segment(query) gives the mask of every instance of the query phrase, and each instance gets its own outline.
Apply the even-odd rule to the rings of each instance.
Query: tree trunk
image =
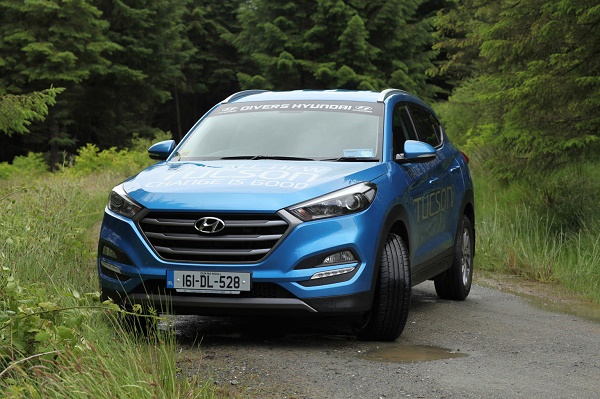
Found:
[[[174,96],[176,113],[177,136],[177,142],[181,141],[182,137],[181,119],[180,110],[179,98],[178,94],[178,90],[175,88],[174,92]]]
[[[51,137],[49,142],[50,148],[50,171],[56,171],[59,160],[58,148],[59,130],[59,123],[57,119],[52,112],[50,124],[50,129]]]

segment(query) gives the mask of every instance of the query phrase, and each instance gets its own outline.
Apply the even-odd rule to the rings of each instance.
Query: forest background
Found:
[[[391,87],[414,92],[434,106],[451,140],[469,156],[476,189],[477,275],[486,271],[506,272],[550,285],[557,296],[562,289],[600,303],[600,129],[600,3],[596,0],[228,0],[0,0],[0,329],[0,396],[18,397],[214,397],[208,382],[176,377],[175,343],[171,334],[142,344],[126,335],[115,336],[104,318],[110,306],[98,303],[95,252],[97,230],[110,187],[151,163],[144,152],[153,141],[168,138],[179,140],[209,108],[236,91],[247,89],[346,89],[379,90]]]
[[[196,1],[186,0],[110,0],[40,1],[5,0],[0,1],[0,130],[0,162],[10,162],[17,156],[42,152],[51,168],[65,161],[81,147],[91,142],[101,149],[128,147],[134,137],[151,137],[157,131],[169,131],[177,141],[212,106],[235,91],[246,89],[329,89],[334,88],[376,90],[392,87],[412,92],[431,102],[443,102],[438,108],[450,136],[461,147],[474,146],[485,151],[485,167],[505,181],[547,173],[598,154],[600,122],[600,5],[594,0],[461,1],[435,0],[309,0],[287,1],[263,0]]]

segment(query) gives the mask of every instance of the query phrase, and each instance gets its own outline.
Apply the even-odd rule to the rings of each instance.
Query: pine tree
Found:
[[[56,105],[56,96],[64,90],[61,88],[50,88],[42,91],[19,95],[6,94],[0,97],[0,131],[8,135],[30,133],[28,127],[32,122],[45,120],[50,106]]]
[[[98,77],[91,83],[84,100],[80,103],[78,129],[89,133],[89,140],[98,144],[102,147],[126,145],[133,134],[151,135],[155,130],[154,126],[162,124],[156,118],[159,107],[173,98],[186,83],[182,65],[190,58],[194,51],[186,35],[186,28],[183,22],[189,0],[169,0],[161,1],[135,0],[94,0],[102,11],[104,20],[109,24],[108,38],[120,47],[110,57],[111,65],[107,74]]]
[[[306,0],[296,1],[284,1],[264,0],[244,3],[240,6],[239,15],[241,31],[232,41],[236,46],[247,66],[237,75],[242,88],[259,88],[270,89],[274,88],[273,80],[281,84],[280,89],[296,88],[302,85],[311,86],[310,78],[313,62],[302,57],[309,48],[303,42],[302,34],[311,26],[310,14],[315,8],[315,2]]]
[[[473,126],[472,136],[481,146],[495,146],[495,156],[489,158],[487,164],[505,179],[522,178],[532,173],[539,175],[595,153],[600,149],[600,44],[596,32],[600,24],[600,8],[595,0],[531,0],[527,2],[470,0],[458,3],[453,13],[441,14],[437,24],[446,37],[438,46],[449,51],[450,59],[440,70],[472,77],[456,92],[455,97],[476,88],[472,97],[475,107],[494,111]],[[455,37],[449,37],[448,32],[455,32]]]
[[[188,11],[184,17],[187,37],[194,51],[190,58],[183,64],[183,72],[185,76],[185,84],[180,90],[178,104],[173,100],[167,110],[173,114],[178,114],[180,121],[176,136],[178,138],[197,121],[202,114],[215,104],[240,89],[237,80],[236,73],[240,69],[238,53],[234,46],[230,42],[230,37],[240,31],[235,15],[238,7],[239,0],[233,0],[225,2],[214,0],[193,1],[188,6]],[[173,111],[177,109],[181,112]]]
[[[370,1],[350,0],[286,1],[258,0],[243,4],[239,14],[242,30],[234,42],[242,55],[253,65],[239,75],[241,86],[245,88],[267,88],[286,89],[309,88],[341,88],[379,90],[388,87],[396,87],[415,92],[426,97],[433,95],[437,90],[427,82],[426,71],[433,66],[431,61],[436,55],[431,49],[432,39],[429,22],[415,20],[421,0],[374,0]]]
[[[0,4],[0,89],[3,93],[19,94],[40,91],[52,86],[65,88],[65,92],[57,99],[57,104],[49,112],[46,128],[32,129],[32,134],[26,136],[25,140],[30,143],[38,142],[49,145],[51,154],[50,161],[53,167],[58,161],[58,149],[74,144],[77,138],[67,129],[73,118],[72,105],[77,101],[81,91],[81,84],[95,74],[106,73],[109,63],[105,56],[117,47],[104,36],[109,25],[100,18],[101,12],[88,1],[82,0],[73,0],[69,1],[55,0],[28,2],[16,0],[2,0]]]

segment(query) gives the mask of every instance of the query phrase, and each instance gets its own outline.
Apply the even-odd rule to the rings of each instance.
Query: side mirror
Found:
[[[436,156],[436,152],[434,148],[429,144],[423,142],[412,140],[406,140],[404,147],[404,154],[397,154],[395,161],[400,164],[411,163],[424,163],[429,162],[435,160]]]
[[[166,160],[170,154],[171,154],[175,147],[175,140],[167,140],[165,141],[159,142],[151,146],[148,150],[148,154],[151,159],[160,160]]]

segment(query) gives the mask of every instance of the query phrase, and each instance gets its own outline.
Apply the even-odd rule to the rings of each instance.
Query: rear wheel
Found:
[[[434,283],[437,295],[442,299],[459,300],[463,300],[469,295],[472,282],[474,259],[474,236],[472,224],[469,218],[463,215],[460,228],[455,239],[455,252],[452,267],[434,278]]]
[[[370,312],[356,333],[357,337],[363,340],[386,341],[394,341],[400,336],[405,326],[408,317],[411,293],[410,270],[409,260],[407,247],[401,238],[395,234],[389,234],[380,257],[374,301]]]

